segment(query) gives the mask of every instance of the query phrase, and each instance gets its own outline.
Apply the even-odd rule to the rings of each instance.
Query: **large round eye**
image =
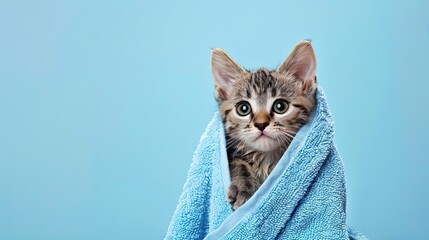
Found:
[[[282,114],[286,112],[288,108],[288,102],[286,100],[282,99],[278,99],[274,102],[273,107],[273,111],[278,114]]]
[[[239,115],[241,116],[245,116],[251,113],[251,107],[249,103],[244,101],[245,102],[241,102],[236,105],[236,110],[238,114]]]

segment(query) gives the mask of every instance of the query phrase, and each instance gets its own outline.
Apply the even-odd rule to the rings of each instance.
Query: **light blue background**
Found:
[[[179,197],[194,150],[202,133],[216,108],[210,69],[210,47],[223,47],[244,67],[255,68],[260,66],[275,67],[281,63],[298,40],[312,38],[318,61],[318,81],[325,91],[335,119],[336,141],[345,163],[348,192],[348,223],[374,239],[428,239],[429,193],[428,128],[429,6],[428,1],[358,1],[291,2],[205,1],[98,1],[0,1],[0,239],[160,239],[165,233]]]

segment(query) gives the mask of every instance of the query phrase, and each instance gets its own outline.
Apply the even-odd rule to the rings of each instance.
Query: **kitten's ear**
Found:
[[[316,77],[316,60],[313,48],[310,41],[302,40],[295,47],[283,64],[278,67],[277,72],[283,75],[292,75],[298,80],[302,81],[303,90],[302,88],[304,94],[307,90],[309,85],[315,83]]]
[[[237,79],[242,78],[246,71],[238,64],[223,50],[219,48],[213,48],[212,51],[211,60],[211,64],[212,72],[215,84],[216,91],[215,94],[216,99],[221,100],[225,100],[228,96],[228,90],[232,87],[234,83]]]

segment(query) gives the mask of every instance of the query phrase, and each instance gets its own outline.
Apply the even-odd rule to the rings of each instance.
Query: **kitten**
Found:
[[[234,210],[246,202],[257,190],[273,169],[287,148],[301,126],[305,124],[315,103],[316,83],[316,61],[313,49],[309,41],[300,41],[295,47],[287,59],[275,71],[262,68],[252,71],[246,70],[239,65],[224,51],[218,48],[212,50],[211,66],[215,84],[215,97],[218,103],[225,131],[231,181],[227,195],[227,199]]]

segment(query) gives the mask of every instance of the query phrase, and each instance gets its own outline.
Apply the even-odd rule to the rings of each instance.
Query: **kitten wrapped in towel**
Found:
[[[215,85],[215,97],[219,106],[219,112],[215,115],[201,138],[193,159],[183,191],[169,227],[165,239],[363,239],[367,238],[346,226],[345,206],[346,202],[344,170],[341,159],[333,142],[333,122],[323,92],[316,82],[316,59],[311,43],[307,41],[300,41],[284,63],[274,70],[262,68],[252,71],[248,71],[240,66],[222,49],[212,49],[212,69]]]

